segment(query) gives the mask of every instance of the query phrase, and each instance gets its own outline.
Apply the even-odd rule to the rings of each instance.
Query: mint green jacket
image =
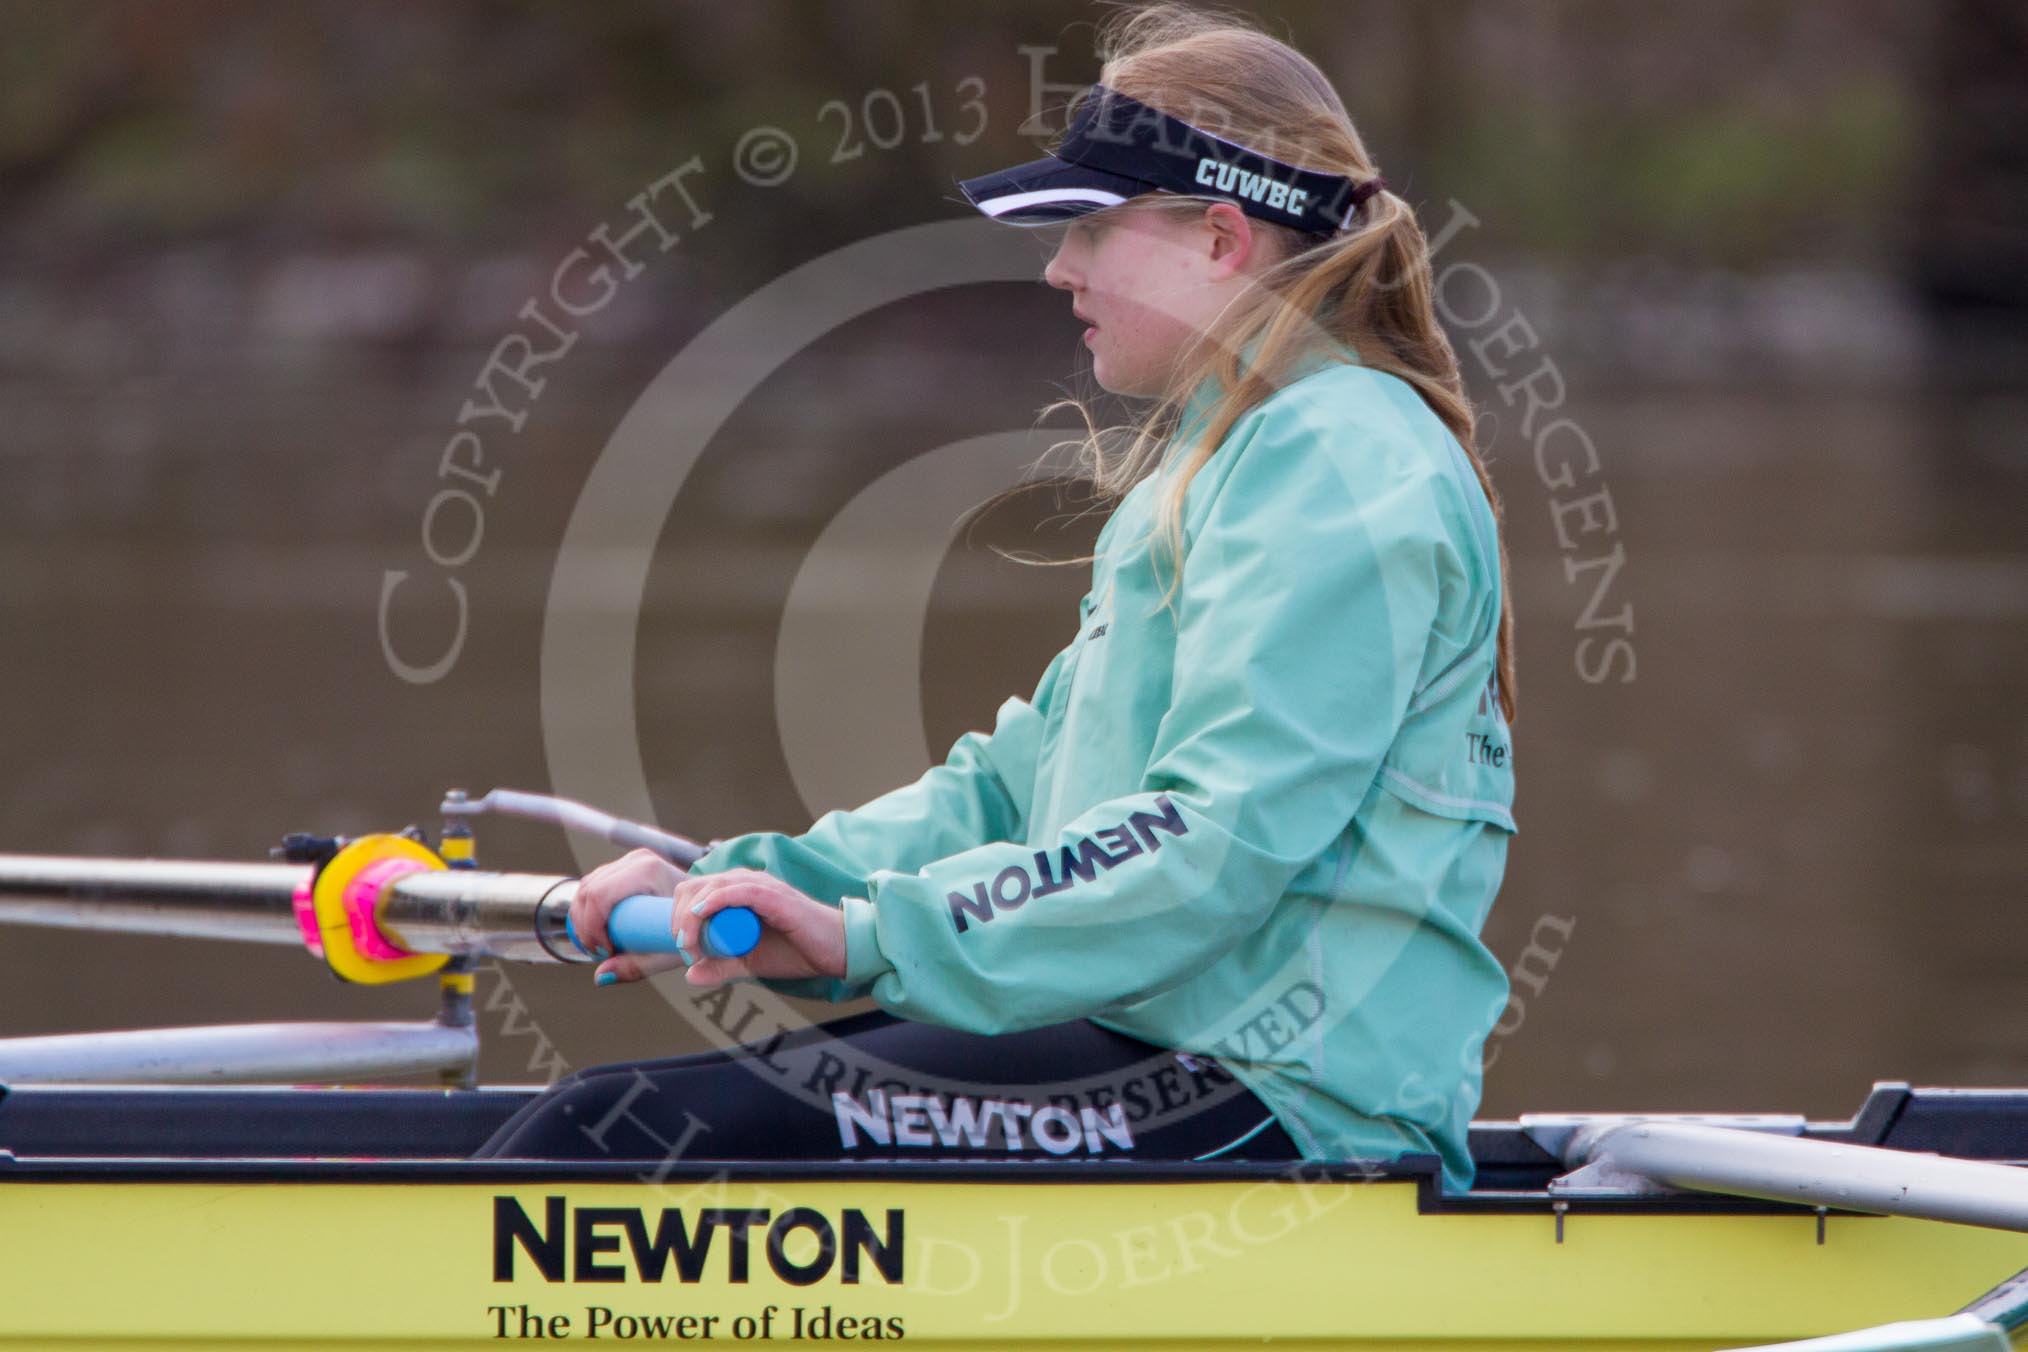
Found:
[[[897,1015],[988,1035],[1082,1017],[1156,1044],[1215,1059],[1265,1102],[1307,1158],[1382,1160],[1408,1152],[1439,1153],[1449,1188],[1470,1186],[1467,1126],[1479,1099],[1481,1046],[1508,999],[1505,972],[1479,938],[1514,833],[1512,743],[1493,687],[1501,589],[1495,520],[1463,450],[1405,381],[1360,365],[1332,362],[1245,413],[1188,486],[1180,586],[1154,518],[1166,466],[1125,496],[1103,529],[1075,637],[1048,665],[1031,699],[1008,699],[990,733],[968,733],[920,780],[850,812],[829,812],[800,837],[760,832],[719,843],[694,870],[758,867],[845,911],[848,971],[843,981],[779,984],[789,993],[871,998]]]

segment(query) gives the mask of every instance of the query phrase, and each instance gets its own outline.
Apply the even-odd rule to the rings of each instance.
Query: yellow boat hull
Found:
[[[1016,1166],[1003,1181],[939,1177],[630,1179],[623,1181],[7,1181],[0,1167],[0,1344],[19,1347],[415,1348],[526,1341],[681,1342],[904,1342],[920,1348],[1257,1347],[1265,1340],[1323,1347],[1674,1349],[1737,1347],[1947,1313],[2028,1265],[2028,1236],[1913,1220],[1832,1214],[1824,1223],[1804,1209],[1574,1210],[1559,1220],[1538,1208],[1426,1205],[1415,1180],[1088,1181],[1023,1176]],[[673,1212],[693,1241],[711,1211],[753,1214],[743,1238],[720,1222],[686,1274],[669,1249],[645,1265],[637,1248]]]

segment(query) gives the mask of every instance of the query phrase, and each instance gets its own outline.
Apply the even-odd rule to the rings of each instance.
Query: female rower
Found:
[[[1289,46],[1227,18],[1165,5],[1127,13],[1103,33],[1104,72],[1051,157],[963,184],[968,199],[998,221],[1063,228],[1043,279],[1069,295],[1100,386],[1148,402],[1131,438],[1086,443],[1088,473],[1117,504],[1101,535],[1074,633],[1029,698],[1006,701],[991,732],[966,734],[922,780],[791,836],[762,832],[721,842],[688,873],[641,851],[587,875],[571,911],[579,936],[600,947],[612,905],[637,892],[674,895],[677,939],[696,954],[703,920],[724,906],[752,907],[766,931],[750,956],[689,966],[693,987],[757,977],[790,994],[873,999],[880,1009],[761,1048],[582,1073],[501,1131],[488,1154],[550,1154],[598,1122],[601,1152],[659,1155],[680,1138],[717,1157],[1126,1153],[1129,1157],[1378,1160],[1433,1153],[1453,1189],[1470,1185],[1466,1127],[1479,1098],[1481,1045],[1508,996],[1504,972],[1479,939],[1513,833],[1512,643],[1497,495],[1477,455],[1455,355],[1435,319],[1427,245],[1410,204],[1387,189],[1328,80]],[[599,984],[634,981],[668,960],[615,955],[598,966]]]

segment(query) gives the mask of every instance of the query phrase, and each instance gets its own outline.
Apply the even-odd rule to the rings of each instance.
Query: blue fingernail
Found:
[[[613,956],[605,946],[598,946],[593,949],[594,955],[602,960]]]
[[[606,987],[618,983],[618,975],[611,971],[604,971],[597,974],[595,981],[595,987]]]
[[[703,915],[706,903],[701,900],[692,906],[691,911],[692,915]]]

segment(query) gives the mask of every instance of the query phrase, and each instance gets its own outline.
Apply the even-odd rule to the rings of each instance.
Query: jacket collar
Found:
[[[1192,444],[1204,428],[1215,405],[1225,391],[1224,383],[1213,373],[1203,378],[1192,391],[1179,415],[1178,427],[1164,452],[1163,463],[1164,468],[1178,448]],[[1356,352],[1345,344],[1333,343],[1307,351],[1293,363],[1283,388],[1332,366],[1361,364]],[[1242,351],[1241,362],[1242,372],[1250,365],[1259,342],[1257,336]]]

